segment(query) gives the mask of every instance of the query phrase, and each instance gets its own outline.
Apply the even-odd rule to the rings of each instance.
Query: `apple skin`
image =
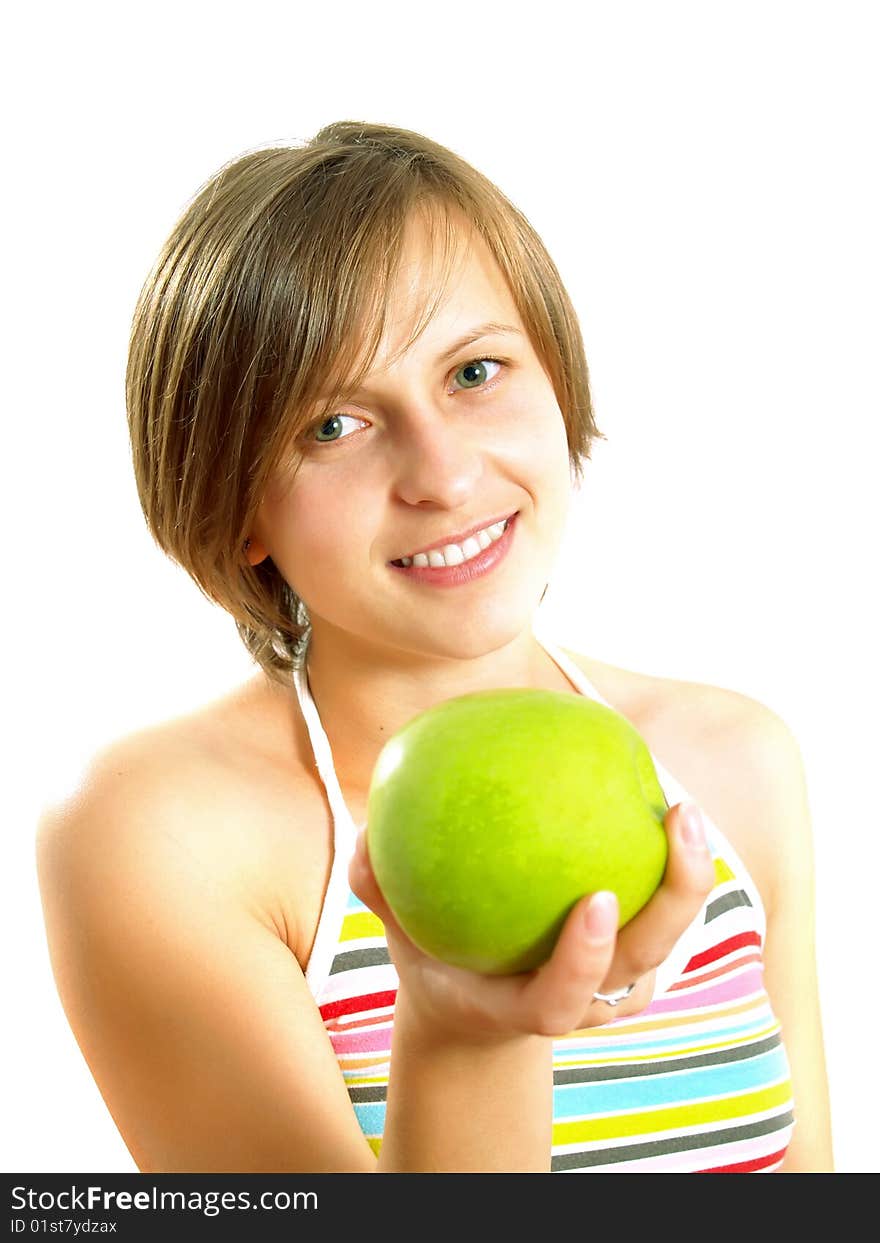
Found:
[[[607,888],[618,894],[620,927],[631,919],[651,897],[662,879],[669,848],[663,823],[668,806],[646,743],[627,717],[587,696],[529,688],[501,688],[448,699],[417,715],[387,740],[375,763],[368,798],[367,845],[377,883],[401,927],[420,949],[437,959],[484,974],[502,975],[531,970],[549,958],[567,914],[582,895]]]

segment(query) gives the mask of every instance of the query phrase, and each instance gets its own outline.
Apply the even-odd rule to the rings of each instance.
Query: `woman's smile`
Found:
[[[517,512],[508,518],[479,530],[476,535],[467,537],[462,544],[448,543],[389,563],[394,570],[414,583],[440,587],[461,586],[489,574],[506,556],[514,540]]]

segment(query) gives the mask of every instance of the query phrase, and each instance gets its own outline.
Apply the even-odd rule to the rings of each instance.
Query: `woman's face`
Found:
[[[482,241],[471,234],[469,247],[461,248],[445,300],[417,341],[399,359],[397,355],[434,290],[432,253],[422,223],[412,220],[386,332],[363,388],[300,436],[301,461],[272,478],[255,525],[250,556],[255,563],[267,554],[309,610],[313,644],[340,643],[442,658],[474,658],[509,643],[527,628],[548,580],[564,529],[571,487],[567,438],[554,391],[530,344],[504,280]],[[413,572],[392,563],[434,545],[458,542],[466,558],[487,541],[485,535],[464,545],[463,534],[516,514],[506,535],[466,569]],[[467,345],[453,346],[488,323],[516,330],[487,332]]]

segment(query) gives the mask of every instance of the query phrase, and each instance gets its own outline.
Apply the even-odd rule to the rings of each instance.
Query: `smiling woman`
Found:
[[[535,615],[561,543],[571,492],[598,432],[577,318],[554,265],[529,222],[488,179],[432,140],[399,128],[340,121],[304,145],[252,151],[221,169],[184,210],[147,280],[135,311],[126,381],[136,487],[153,537],[230,616],[259,670],[226,698],[109,745],[90,762],[73,797],[45,811],[38,839],[39,872],[53,969],[70,1024],[120,1131],[141,1171],[681,1171],[823,1170],[832,1162],[812,940],[812,855],[797,749],[778,717],[742,695],[619,669],[563,650],[535,631]],[[532,971],[492,978],[430,959],[402,933],[375,880],[363,831],[371,782],[385,740],[426,708],[458,696],[509,686],[589,696],[628,718],[650,747],[666,800],[667,868],[653,897],[620,929],[614,893],[585,893],[572,905],[550,959]]]

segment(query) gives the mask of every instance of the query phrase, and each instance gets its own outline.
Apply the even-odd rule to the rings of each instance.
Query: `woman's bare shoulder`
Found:
[[[111,742],[91,757],[75,792],[46,814],[37,849],[38,874],[53,975],[71,1028],[131,1155],[143,1172],[372,1168],[375,1164],[359,1130],[308,982],[299,944],[306,822],[316,823],[295,778],[286,782],[265,747],[269,739],[249,737],[249,715],[234,696]]]
[[[773,710],[756,699],[732,688],[623,668],[565,649],[567,654],[584,673],[601,696],[641,728],[652,732],[658,741],[670,744],[677,739],[690,746],[696,736],[706,741],[744,728],[776,725],[784,729],[784,724]]]
[[[65,793],[44,806],[38,828],[38,850],[43,854],[50,850],[83,853],[102,849],[112,836],[114,848],[160,858],[170,849],[197,861],[206,878],[225,887],[273,926],[294,952],[301,945],[299,886],[310,873],[308,850],[314,855],[315,826],[321,822],[323,799],[303,762],[296,718],[280,695],[267,690],[264,678],[251,680],[176,716],[140,727],[100,744],[86,757]],[[317,850],[315,883],[320,885],[321,851]]]

